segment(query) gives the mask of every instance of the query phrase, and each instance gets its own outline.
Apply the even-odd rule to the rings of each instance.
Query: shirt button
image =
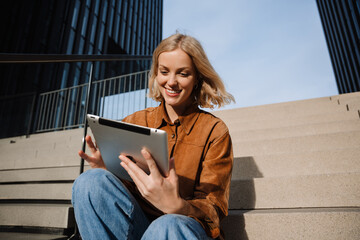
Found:
[[[175,134],[172,134],[171,138],[174,138],[175,136]]]

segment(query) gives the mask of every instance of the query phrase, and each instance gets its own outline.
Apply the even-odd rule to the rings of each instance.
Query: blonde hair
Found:
[[[200,107],[213,109],[216,106],[220,107],[233,101],[235,102],[234,97],[229,93],[226,90],[223,82],[210,63],[200,43],[194,38],[190,36],[177,33],[165,39],[158,45],[153,54],[151,69],[149,75],[149,97],[150,97],[157,101],[163,101],[163,98],[160,92],[158,84],[156,80],[158,68],[158,58],[161,53],[175,50],[179,48],[188,54],[192,60],[196,73],[196,83],[193,91],[194,101]]]

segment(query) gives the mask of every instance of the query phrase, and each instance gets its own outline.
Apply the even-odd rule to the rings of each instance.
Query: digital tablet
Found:
[[[94,136],[96,144],[99,149],[106,167],[108,170],[121,179],[132,180],[126,171],[120,164],[119,154],[122,154],[129,157],[134,162],[147,173],[149,173],[148,165],[147,164],[141,153],[141,148],[146,148],[151,154],[156,162],[160,171],[166,177],[169,171],[168,152],[167,133],[163,130],[145,127],[133,124],[107,119],[94,115],[88,114],[87,116],[88,124]]]

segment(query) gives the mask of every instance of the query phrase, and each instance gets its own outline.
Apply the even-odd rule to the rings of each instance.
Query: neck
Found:
[[[179,106],[172,106],[164,102],[166,111],[168,115],[171,122],[174,123],[174,121],[178,119],[178,117],[183,115],[187,109],[193,105],[194,103],[195,102],[190,99],[187,99],[189,100],[185,102]]]
[[[175,108],[165,103],[165,108],[171,122],[174,123],[174,121],[178,119],[179,116],[183,114],[186,108],[186,107],[181,108],[183,109]]]

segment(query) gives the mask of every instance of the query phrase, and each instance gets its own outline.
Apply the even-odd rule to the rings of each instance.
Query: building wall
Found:
[[[337,83],[338,89],[340,94],[360,91],[360,0],[317,0],[318,7],[324,31]]]
[[[0,31],[2,35],[0,39],[0,52],[5,53],[72,54],[112,54],[151,55],[153,51],[162,38],[162,16],[163,0],[64,0],[60,1],[54,0],[15,0],[13,1],[2,1],[0,9],[1,20],[0,25]],[[90,74],[91,63],[79,63],[56,63],[0,64],[1,81],[0,86],[0,125],[7,126],[0,129],[0,137],[24,134],[31,117],[31,111],[35,111],[37,103],[35,98],[40,93],[73,86],[88,82]],[[94,63],[93,79],[100,79],[150,69],[150,60],[141,61],[105,62],[98,62]]]

